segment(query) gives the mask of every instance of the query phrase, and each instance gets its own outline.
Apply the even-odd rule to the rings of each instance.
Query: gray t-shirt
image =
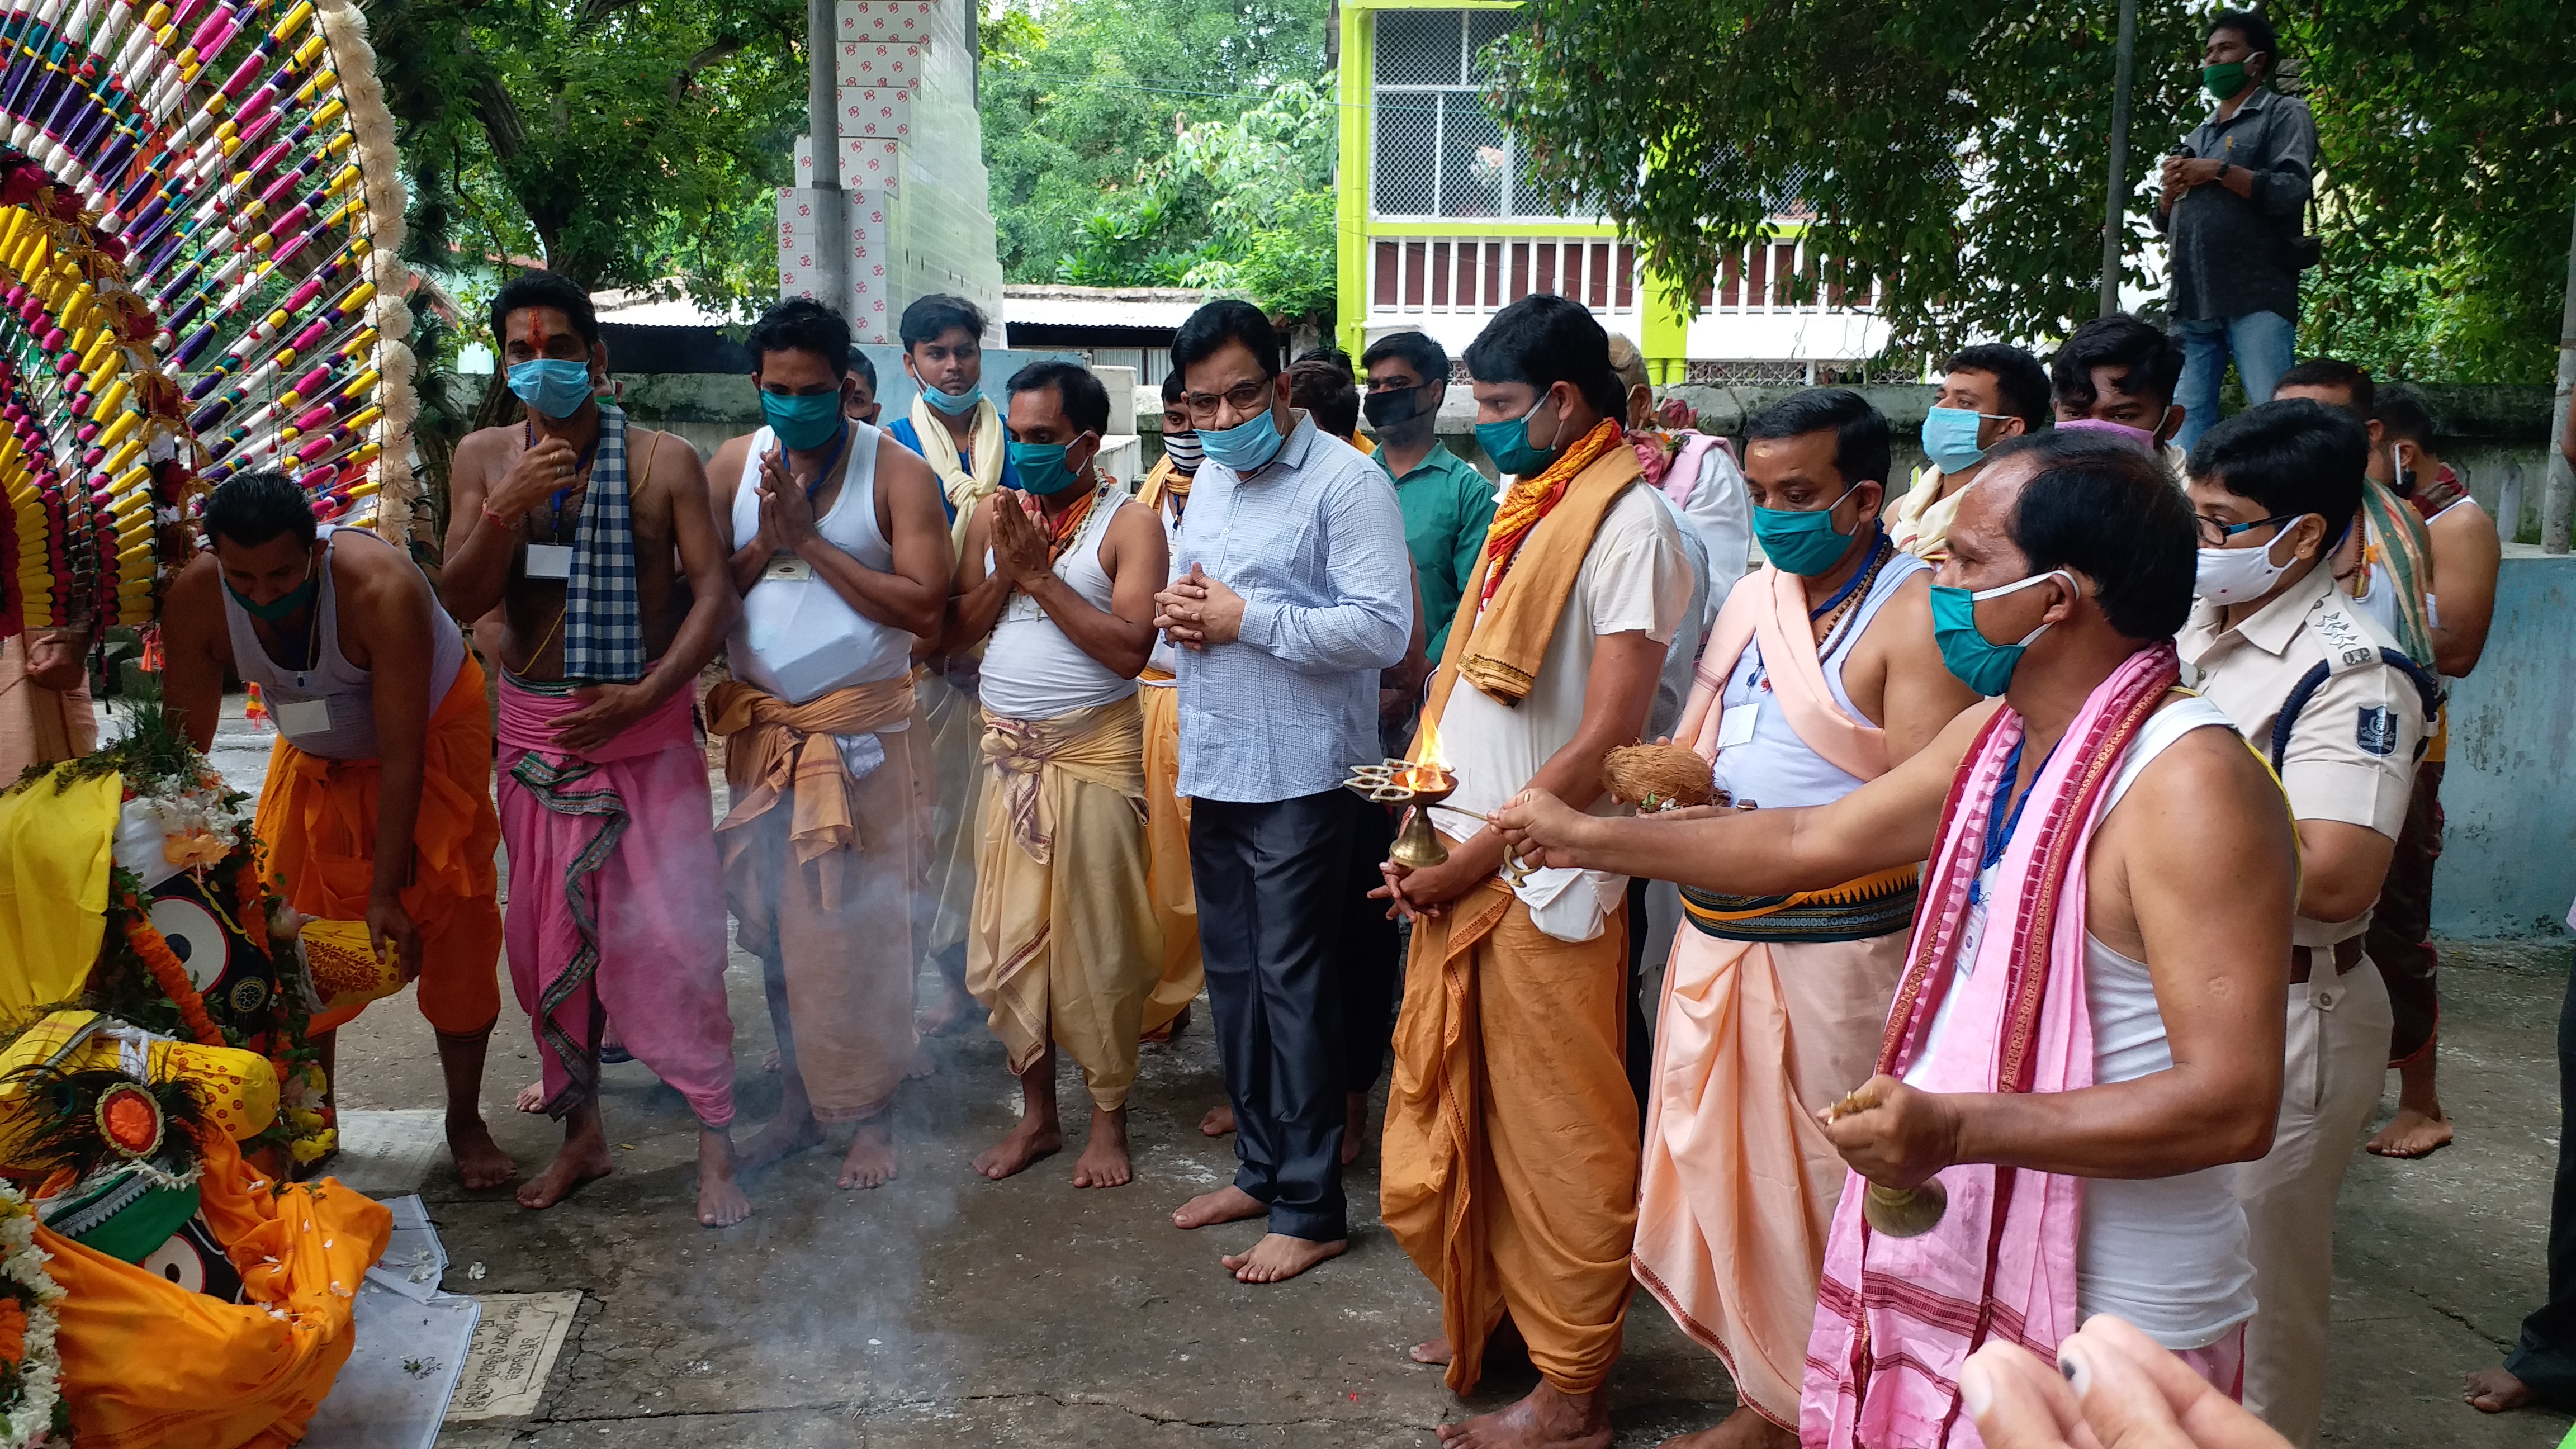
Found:
[[[2170,317],[2178,321],[2221,319],[2268,311],[2289,319],[2296,318],[2299,268],[2293,253],[2311,191],[2318,143],[2308,103],[2260,87],[2224,122],[2214,114],[2186,137],[2181,150],[2195,158],[2219,158],[2253,173],[2249,197],[2240,197],[2217,180],[2200,184],[2178,199],[2171,211],[2155,211],[2156,226],[2169,234],[2171,261]]]

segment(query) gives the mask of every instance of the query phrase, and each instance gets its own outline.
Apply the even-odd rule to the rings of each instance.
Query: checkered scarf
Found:
[[[626,683],[643,677],[645,666],[627,471],[626,416],[619,408],[601,403],[600,436],[584,504],[577,524],[564,621],[563,677],[569,681]]]

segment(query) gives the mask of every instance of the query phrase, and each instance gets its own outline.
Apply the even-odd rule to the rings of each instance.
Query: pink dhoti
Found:
[[[1871,1077],[1890,1000],[1904,968],[1903,932],[1854,941],[1762,942],[1720,938],[1685,924],[1675,942],[1658,1019],[1632,1267],[1637,1278],[1690,1336],[1726,1361],[1740,1402],[1783,1429],[1795,1426],[1825,1247],[1848,1168],[1812,1115]]]
[[[683,1097],[703,1124],[721,1130],[733,1119],[732,1029],[724,991],[726,910],[716,851],[707,767],[692,726],[692,695],[683,691],[595,753],[567,754],[552,741],[556,722],[582,705],[568,690],[505,676],[499,691],[497,798],[510,875],[505,937],[514,988],[537,1036],[547,1111],[560,1118],[596,1094],[601,1027],[612,1017],[625,1048]]]

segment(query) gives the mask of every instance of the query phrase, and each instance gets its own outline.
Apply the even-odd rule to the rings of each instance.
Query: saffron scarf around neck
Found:
[[[931,408],[924,397],[914,397],[908,416],[925,458],[937,474],[952,511],[952,549],[962,549],[975,505],[998,488],[1007,452],[1001,419],[989,398],[977,401],[971,438],[972,470],[967,469],[943,416]]]
[[[2084,983],[2087,851],[2127,746],[2179,678],[2175,649],[2168,643],[2136,652],[2095,689],[2033,780],[2027,806],[1997,868],[1986,927],[1968,960],[1957,959],[1998,785],[2025,734],[2022,718],[2007,706],[1990,718],[1954,779],[1877,1068],[1901,1076],[1928,1047],[1933,1021],[1943,1019],[1938,1055],[1925,1064],[1918,1085],[1933,1092],[2066,1092],[2093,1084],[2092,1034]],[[2047,1357],[2078,1327],[2076,1281],[2082,1183],[2072,1176],[1966,1163],[1940,1172],[1948,1209],[1930,1233],[1907,1239],[1873,1233],[1862,1216],[1863,1178],[1849,1177],[1827,1248],[1801,1413],[1804,1445],[1943,1444],[1963,1417],[1956,1380],[1969,1353],[1998,1337]]]
[[[1534,478],[1517,480],[1498,509],[1465,598],[1481,601],[1468,628],[1452,627],[1441,666],[1447,682],[1435,682],[1435,711],[1459,676],[1505,705],[1516,705],[1529,693],[1592,540],[1611,507],[1642,475],[1642,466],[1617,424],[1605,419]]]

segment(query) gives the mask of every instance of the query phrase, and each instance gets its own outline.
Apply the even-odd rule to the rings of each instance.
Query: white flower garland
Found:
[[[27,1322],[24,1355],[17,1367],[20,1378],[17,1400],[5,1406],[5,1422],[0,1424],[0,1449],[38,1449],[61,1442],[52,1435],[56,1408],[61,1393],[57,1344],[58,1318],[53,1305],[64,1295],[45,1268],[48,1256],[34,1243],[35,1216],[20,1191],[0,1182],[0,1275],[25,1289]]]

